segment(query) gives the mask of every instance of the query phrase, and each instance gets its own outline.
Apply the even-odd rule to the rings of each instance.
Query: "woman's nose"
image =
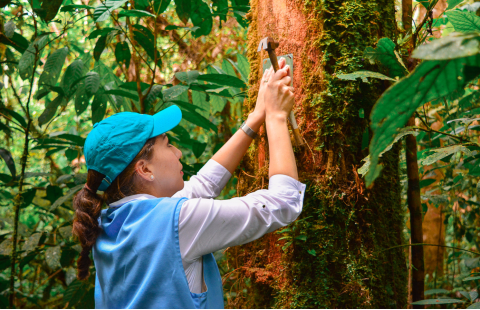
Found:
[[[183,153],[177,148],[176,147],[177,152],[177,156],[179,159],[182,158]]]

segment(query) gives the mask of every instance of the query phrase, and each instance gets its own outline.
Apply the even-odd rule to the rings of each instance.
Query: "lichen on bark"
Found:
[[[307,184],[302,215],[283,233],[272,233],[255,242],[228,250],[229,264],[234,270],[236,297],[229,299],[229,307],[290,308],[404,308],[407,301],[407,269],[405,255],[402,249],[385,250],[404,243],[403,232],[405,211],[401,204],[398,160],[399,146],[383,157],[384,172],[371,189],[366,189],[363,181],[356,172],[366,154],[362,147],[362,136],[368,124],[368,116],[374,103],[388,85],[376,82],[342,81],[334,77],[340,73],[348,73],[361,69],[372,69],[363,59],[363,52],[367,46],[372,46],[383,36],[393,38],[395,33],[394,2],[390,0],[343,1],[329,0],[302,1],[288,0],[251,0],[248,52],[251,68],[249,98],[243,106],[246,114],[253,109],[261,76],[261,59],[256,50],[260,39],[268,35],[280,41],[280,53],[294,53],[296,101],[295,110],[304,138],[310,147],[303,149],[295,149],[299,171],[300,181]],[[238,186],[240,196],[268,185],[268,146],[264,132],[262,138],[257,140],[242,164]],[[287,12],[289,20],[287,24],[279,22],[282,12]],[[264,167],[258,160],[263,150],[266,162]],[[362,108],[365,115],[364,119],[358,115]],[[276,27],[269,27],[273,22]]]

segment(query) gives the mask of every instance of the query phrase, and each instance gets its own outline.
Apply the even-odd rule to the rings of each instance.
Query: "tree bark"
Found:
[[[225,278],[226,287],[231,286],[236,295],[232,295],[226,290],[229,307],[285,308],[405,308],[407,300],[407,269],[405,253],[401,248],[386,250],[405,243],[403,236],[404,211],[401,205],[398,158],[400,147],[396,146],[382,157],[383,169],[382,174],[371,189],[367,189],[357,171],[362,164],[361,160],[368,154],[366,149],[362,150],[362,137],[368,126],[368,116],[374,104],[387,85],[379,82],[340,81],[334,75],[363,69],[374,70],[363,59],[363,52],[367,46],[373,46],[383,36],[393,37],[395,31],[394,0],[343,1],[251,0],[248,54],[251,66],[249,99],[244,104],[245,115],[253,109],[262,72],[262,58],[268,57],[257,53],[258,42],[267,35],[280,42],[276,55],[293,54],[294,62],[295,113],[307,147],[295,149],[300,181],[307,184],[302,215],[286,232],[270,234],[255,242],[228,250],[229,265],[234,270]],[[264,131],[241,165],[245,173],[238,174],[238,191],[242,195],[257,189],[268,187],[268,143]]]
[[[410,240],[412,244],[419,244],[423,243],[423,230],[422,225],[423,217],[420,196],[419,175],[417,157],[417,148],[416,137],[413,135],[408,135],[405,137],[406,145],[406,160],[408,181],[407,198],[408,207],[410,212],[410,224],[411,236]],[[415,302],[424,299],[424,279],[425,275],[424,256],[424,250],[423,245],[411,246],[411,262],[412,266],[411,271],[411,289],[412,301]],[[411,31],[412,27],[412,0],[402,0],[402,20],[406,31]],[[412,115],[408,121],[406,126],[415,126],[415,115]],[[411,52],[415,48],[416,38],[414,33],[410,50]],[[410,62],[411,71],[416,62]],[[414,306],[414,308],[424,308],[424,306]]]
[[[412,135],[406,135],[406,156],[408,183],[407,196],[407,201],[410,214],[411,242],[413,244],[423,243],[422,212],[422,208],[420,198],[420,193],[419,178],[417,158],[417,150],[416,137]],[[411,247],[412,257],[411,263],[412,265],[412,301],[415,302],[424,299],[424,278],[425,274],[424,257],[424,250],[422,245]],[[408,121],[407,126],[415,126],[415,120],[413,116]],[[424,306],[414,306],[414,308],[424,308]]]

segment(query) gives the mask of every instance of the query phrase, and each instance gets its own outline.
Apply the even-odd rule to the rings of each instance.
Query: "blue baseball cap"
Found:
[[[92,130],[87,136],[84,147],[84,152],[87,168],[92,169],[105,175],[105,176],[98,190],[102,191],[106,190],[119,174],[128,166],[143,147],[148,139],[158,136],[172,129],[177,126],[182,118],[181,110],[177,106],[173,105],[153,115],[149,115],[130,112],[123,112],[115,114],[95,124]]]

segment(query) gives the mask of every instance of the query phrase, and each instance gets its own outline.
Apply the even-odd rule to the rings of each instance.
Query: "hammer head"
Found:
[[[262,50],[268,51],[269,50],[275,50],[278,46],[279,45],[278,42],[274,41],[274,39],[270,37],[266,37],[260,41],[257,52],[259,52]]]

